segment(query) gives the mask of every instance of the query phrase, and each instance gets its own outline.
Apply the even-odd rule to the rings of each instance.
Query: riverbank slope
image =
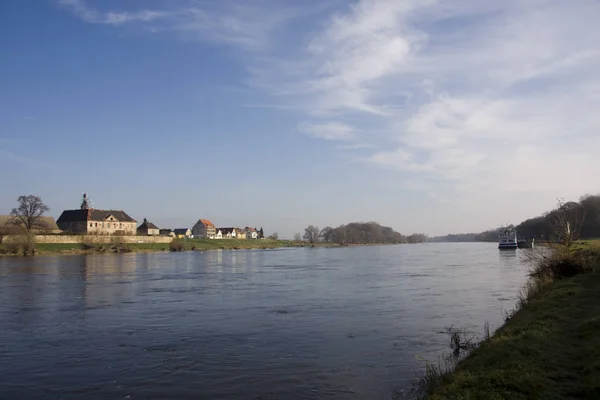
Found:
[[[576,276],[551,283],[532,297],[488,340],[484,342],[465,359],[459,363],[453,372],[440,378],[443,382],[425,399],[484,399],[488,400],[503,399],[599,399],[600,393],[600,273],[596,272]]]
[[[176,240],[171,243],[129,243],[125,244],[119,243],[117,237],[113,243],[101,243],[93,244],[71,243],[40,243],[36,244],[36,255],[42,255],[65,254],[79,254],[113,252],[143,252],[166,251],[188,251],[195,250],[199,251],[216,250],[261,249],[267,249],[289,247],[307,247],[312,245],[306,242],[285,240],[273,240],[269,239],[253,240],[224,239],[220,240],[200,239]],[[5,244],[0,246],[0,253],[11,254],[10,245]],[[316,246],[322,246],[327,244],[316,244]],[[329,243],[328,246],[337,246]]]

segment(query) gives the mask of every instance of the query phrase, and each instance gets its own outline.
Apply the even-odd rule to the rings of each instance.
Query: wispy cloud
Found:
[[[343,123],[335,121],[315,124],[303,123],[298,126],[298,129],[302,132],[316,138],[335,141],[348,141],[356,138],[356,133],[353,127]]]
[[[104,9],[106,3],[96,0],[57,0],[60,5],[70,10],[83,20],[92,23],[118,25],[135,22],[153,23],[151,31],[175,34],[186,40],[198,40],[230,45],[249,51],[265,51],[274,40],[274,32],[293,19],[306,16],[323,9],[323,5],[315,6],[312,10],[287,4],[276,3],[266,0],[257,0],[250,3],[228,0],[222,0],[217,2],[165,0],[161,9],[122,10]],[[122,2],[122,5],[131,7],[141,3],[129,2]]]
[[[566,195],[587,191],[589,179],[600,179],[600,160],[595,154],[600,128],[600,81],[599,20],[600,4],[594,0],[563,1],[559,0],[510,0],[499,2],[472,0],[362,0],[351,3],[333,1],[317,12],[267,1],[246,3],[232,2],[175,4],[166,1],[166,10],[96,11],[81,0],[61,0],[84,20],[116,25],[136,21],[168,20],[165,30],[237,47],[245,52],[243,60],[251,77],[248,86],[271,96],[274,107],[295,110],[305,122],[297,126],[302,133],[324,140],[350,142],[337,146],[338,151],[365,150],[357,160],[420,177],[421,185],[439,185],[439,181],[450,183],[456,192],[466,197],[484,191],[491,196],[507,193],[556,190],[557,177]],[[586,175],[587,179],[571,178]]]
[[[167,12],[155,10],[142,10],[133,12],[123,11],[114,11],[112,10],[103,12],[98,10],[87,4],[85,0],[59,0],[58,3],[62,6],[69,9],[86,22],[102,24],[118,25],[136,21],[147,22],[163,18],[169,15]]]

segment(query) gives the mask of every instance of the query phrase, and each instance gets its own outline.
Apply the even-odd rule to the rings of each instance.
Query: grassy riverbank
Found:
[[[117,248],[113,243],[90,245],[75,243],[71,244],[53,243],[40,243],[36,244],[37,255],[67,254],[80,254],[106,252],[115,252],[119,251],[126,252],[181,251],[235,250],[240,249],[268,249],[288,247],[308,247],[313,246],[307,242],[297,241],[263,239],[259,240],[227,239],[220,240],[199,239],[191,239],[187,240],[175,240],[172,244],[158,243],[144,243],[122,244]],[[0,245],[1,252],[10,256],[9,245]],[[328,244],[319,243],[314,246],[339,246],[331,243]]]
[[[518,309],[494,335],[480,344],[467,358],[458,363],[453,372],[434,376],[429,382],[428,394],[423,397],[431,400],[452,399],[483,399],[487,400],[504,399],[599,399],[600,395],[600,277],[598,270],[600,249],[589,249],[594,265],[594,271],[558,280],[525,294]]]

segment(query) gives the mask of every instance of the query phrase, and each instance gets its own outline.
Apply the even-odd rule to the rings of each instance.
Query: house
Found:
[[[247,240],[248,239],[258,239],[258,233],[256,229],[251,227],[245,227],[244,231],[245,231]]]
[[[160,229],[159,231],[159,235],[174,237],[175,237],[175,234],[173,230],[171,229]]]
[[[236,238],[239,239],[246,239],[246,234],[245,230],[240,228],[236,228]]]
[[[220,232],[221,231],[223,239],[224,238],[231,239],[235,239],[236,237],[237,231],[236,233],[236,228],[230,227],[228,228],[219,228]]]
[[[182,239],[183,238],[187,239],[191,237],[192,235],[191,230],[187,228],[177,228],[179,229],[174,229],[174,233],[176,238]]]
[[[193,226],[192,231],[193,236],[199,238],[205,238],[214,239],[216,234],[216,229],[214,224],[209,220],[205,219],[201,219]]]
[[[10,215],[0,215],[0,234],[14,234],[23,233],[25,230],[19,220]],[[32,233],[41,234],[56,234],[61,232],[54,218],[50,216],[41,216],[38,220],[34,229],[32,229]]]
[[[87,196],[85,193],[83,199],[80,209],[70,210],[65,210],[57,220],[58,227],[64,231],[81,234],[102,235],[136,235],[136,220],[132,218],[122,210],[102,210],[89,207]]]
[[[145,218],[144,218],[143,222],[137,229],[137,233],[140,235],[146,235],[151,236],[160,234],[160,231],[158,227],[154,224],[150,222]]]
[[[221,239],[223,238],[223,234],[221,230],[220,229],[216,229],[215,235],[214,238],[217,239]]]

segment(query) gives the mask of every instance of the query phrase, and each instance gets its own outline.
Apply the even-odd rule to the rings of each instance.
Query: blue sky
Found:
[[[481,230],[535,216],[552,207],[558,198],[577,199],[581,194],[598,192],[600,133],[600,47],[600,2],[547,0],[488,2],[473,0],[247,1],[138,0],[8,0],[0,3],[0,167],[2,171],[1,212],[9,212],[20,194],[39,194],[57,218],[63,209],[77,208],[83,191],[89,194],[95,207],[123,209],[139,220],[145,217],[163,227],[191,226],[199,218],[208,218],[220,226],[260,226],[288,237],[310,224],[335,225],[352,221],[379,221],[403,233],[420,232],[431,234]]]

